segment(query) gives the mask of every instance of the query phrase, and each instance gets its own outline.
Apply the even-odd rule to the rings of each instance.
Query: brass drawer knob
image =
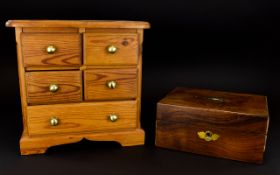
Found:
[[[111,89],[115,89],[117,86],[117,82],[113,80],[107,82],[107,87]]]
[[[212,131],[207,131],[203,132],[205,131],[199,131],[201,132],[197,132],[198,136],[200,139],[204,139],[206,141],[213,141],[217,140],[220,136],[217,134],[210,132]]]
[[[116,122],[118,120],[118,116],[114,114],[110,114],[108,117],[109,121],[114,122]]]
[[[50,84],[49,87],[49,91],[55,93],[53,92],[57,92],[59,88],[60,87],[56,84]]]
[[[53,45],[50,45],[46,47],[46,51],[48,54],[52,54],[56,52],[57,48]]]
[[[109,45],[107,48],[107,52],[111,54],[113,54],[117,52],[118,48],[117,47],[113,45]]]
[[[59,119],[56,117],[52,117],[50,120],[50,125],[53,126],[57,126],[59,123]]]

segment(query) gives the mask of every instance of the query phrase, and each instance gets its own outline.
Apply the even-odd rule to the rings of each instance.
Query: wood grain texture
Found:
[[[26,67],[25,70],[26,72],[31,71],[43,71],[54,70],[58,71],[57,70],[61,71],[59,70],[80,70],[80,67],[82,66],[66,66],[68,67],[62,66],[50,66],[52,67],[44,66],[34,66],[30,67]]]
[[[137,29],[138,39],[139,46],[138,49],[138,62],[137,67],[138,71],[137,78],[137,101],[138,105],[137,122],[138,120],[137,125],[140,129],[141,127],[141,104],[142,88],[142,54],[143,38],[143,29]]]
[[[120,101],[116,102],[99,102],[89,103],[67,104],[48,105],[38,106],[29,106],[27,109],[29,136],[43,134],[55,134],[79,132],[92,132],[92,133],[104,131],[109,131],[125,129],[136,129],[136,112],[137,110],[135,101]],[[50,126],[50,119],[54,116],[58,118],[59,122],[58,126]],[[114,114],[118,116],[118,120],[114,122],[107,119],[110,114]]]
[[[16,35],[18,58],[18,65],[22,105],[23,125],[23,133],[20,142],[21,155],[26,155],[43,153],[51,146],[77,142],[83,139],[98,141],[118,141],[122,146],[143,145],[145,133],[141,128],[140,119],[142,72],[142,54],[143,28],[150,28],[149,23],[136,21],[96,21],[92,20],[76,21],[54,20],[11,20],[6,23],[6,27],[16,27]],[[105,87],[105,78],[116,78],[119,84],[116,89],[101,89]],[[86,83],[83,77],[83,71],[88,73],[93,82],[94,88],[97,83],[97,89],[93,90],[87,86],[83,87]],[[110,123],[105,116],[106,111],[119,115],[119,111],[121,117],[116,123]],[[105,48],[110,44],[114,44],[118,49],[117,53],[108,55]],[[48,89],[51,83],[59,84],[60,88],[56,93],[50,93]],[[55,115],[59,118],[59,125],[54,127],[50,127],[50,118]],[[46,49],[48,45],[54,45],[59,49],[53,54],[47,54]],[[89,100],[83,99],[83,95],[88,92],[91,93],[90,97],[95,97]],[[102,76],[97,80],[93,80],[97,74]],[[130,100],[128,104],[123,104]],[[93,71],[94,76],[90,75]],[[91,100],[96,102],[88,102]],[[93,53],[87,50],[94,51]]]
[[[21,100],[22,119],[23,126],[23,130],[26,131],[28,130],[27,125],[27,103],[26,99],[27,97],[26,88],[25,83],[26,85],[25,76],[25,72],[23,62],[23,58],[21,50],[22,50],[21,45],[21,37],[20,37],[22,32],[22,28],[17,28],[15,29],[15,33],[17,52],[18,72],[19,80],[19,85]]]
[[[72,27],[93,28],[142,28],[150,28],[150,24],[148,22],[140,21],[123,21],[111,20],[113,21],[107,20],[10,20],[6,22],[6,27],[67,27],[74,28]]]
[[[256,163],[262,163],[263,158],[264,146],[266,137],[267,136],[253,133],[233,132],[226,129],[208,126],[207,128],[203,127],[198,123],[194,124],[182,123],[178,123],[162,121],[157,121],[156,141],[156,145],[160,147],[190,152],[211,156],[219,157],[242,161]],[[208,142],[198,137],[197,132],[207,130],[207,129],[212,131],[212,132],[220,134],[219,140]]]
[[[27,99],[28,104],[34,105],[35,104],[46,104],[57,103],[76,102],[80,102],[82,99],[82,77],[81,71],[42,71],[40,72],[26,72],[25,77],[26,77]],[[50,92],[49,89],[50,84],[56,84],[60,87],[57,92]]]
[[[258,96],[246,94],[242,94],[183,88],[176,88],[157,104],[156,146],[190,152],[206,155],[256,163],[261,163],[263,159],[263,155],[265,148],[269,119],[266,100],[265,96]],[[210,131],[219,135],[218,140],[208,142],[198,137],[198,132]],[[213,101],[212,97],[218,98],[223,100]],[[236,108],[240,105],[240,109]]]
[[[137,34],[105,33],[85,33],[84,38],[84,49],[85,55],[84,59],[85,65],[137,65],[138,55],[138,43]],[[107,52],[107,46],[114,45],[118,49],[116,53],[112,54]]]
[[[250,133],[266,135],[268,125],[267,127],[268,118],[243,114],[230,113],[221,111],[202,110],[193,108],[186,108],[179,106],[157,103],[157,120],[161,120],[166,121],[184,123],[193,124],[200,123],[201,127],[210,128],[215,128],[217,127],[234,132]]]
[[[81,38],[80,34],[67,34],[65,33],[61,34],[57,34],[51,33],[53,34],[29,33],[21,33],[22,45],[22,49],[24,64],[25,67],[39,66],[43,67],[43,66],[47,67],[56,66],[79,66],[81,63]],[[49,45],[54,45],[57,49],[56,53],[51,54],[47,54],[46,49]]]
[[[139,29],[133,29],[125,28],[127,29],[121,28],[122,29],[114,28],[86,28],[85,31],[85,33],[119,33],[124,34],[124,33],[128,34],[135,33],[133,34],[137,33],[137,30]]]
[[[85,139],[93,141],[115,141],[119,143],[123,146],[127,146],[144,145],[145,135],[144,131],[141,129],[133,129],[135,130],[116,131],[112,132],[106,131],[107,132],[91,133],[70,133],[63,135],[64,134],[56,135],[47,135],[43,137],[41,136],[36,137],[36,136],[31,137],[24,133],[21,138],[20,141],[20,145],[21,155],[40,154],[45,153],[46,151],[49,147],[59,145],[73,143],[81,141],[83,139]]]
[[[85,100],[106,100],[135,99],[137,94],[137,69],[135,68],[133,69],[99,69],[85,70],[84,73],[84,92]],[[107,87],[107,82],[113,80],[117,82],[117,86],[115,89],[111,89]]]
[[[30,27],[28,28],[23,28],[23,32],[26,33],[78,33],[78,28],[69,28],[53,27],[47,27],[49,28],[43,27]]]
[[[163,104],[168,104],[182,106],[207,110],[220,110],[235,113],[253,115],[251,116],[267,117],[268,113],[267,100],[265,96],[248,94],[241,93],[225,92],[211,90],[201,89],[187,88],[179,87],[175,89],[159,102]],[[216,98],[223,100],[222,101],[216,100],[211,99]]]

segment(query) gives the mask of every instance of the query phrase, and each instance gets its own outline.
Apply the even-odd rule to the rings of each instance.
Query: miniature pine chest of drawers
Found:
[[[20,142],[21,155],[44,153],[49,146],[78,142],[84,138],[95,141],[116,141],[125,146],[140,145],[144,144],[144,132],[141,128],[140,123],[141,83],[143,29],[149,28],[149,23],[145,22],[123,21],[72,21],[50,20],[10,20],[5,25],[9,27],[15,27],[18,58],[18,67],[23,118],[23,132]]]
[[[266,140],[269,120],[268,113],[267,102],[265,96],[234,93],[188,88],[177,88],[169,94],[157,104],[157,112],[156,145],[160,147],[185,151],[206,155],[256,163],[261,163],[263,159],[263,154],[265,150]]]

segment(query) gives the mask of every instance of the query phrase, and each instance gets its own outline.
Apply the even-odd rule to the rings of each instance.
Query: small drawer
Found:
[[[49,71],[43,72],[28,72],[25,74],[26,78],[27,94],[27,100],[28,104],[48,104],[52,103],[71,102],[78,102],[82,100],[82,84],[81,75],[82,75],[80,71]]]
[[[136,128],[137,124],[136,118],[137,114],[137,105],[136,101],[123,101],[119,102],[98,102],[90,103],[68,104],[45,105],[35,106],[29,106],[27,109],[27,119],[29,135],[50,134],[54,134],[76,132],[98,132],[125,129],[131,129]]]
[[[21,33],[22,44],[23,62],[25,67],[72,67],[81,65],[81,38],[80,34],[75,34],[71,33],[67,34],[53,34],[43,33],[45,34],[39,33]]]
[[[105,100],[126,99],[131,99],[136,98],[137,92],[137,69],[94,69],[92,70],[86,70],[84,73],[84,88],[85,100]]]
[[[88,65],[136,65],[138,60],[138,39],[137,34],[120,34],[122,33],[115,34],[105,33],[107,34],[101,33],[85,33],[85,64]]]

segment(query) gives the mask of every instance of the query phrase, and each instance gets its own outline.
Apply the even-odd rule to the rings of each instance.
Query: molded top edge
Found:
[[[8,20],[6,23],[6,27],[63,27],[84,28],[140,28],[145,29],[150,28],[150,24],[148,22],[142,21],[128,21],[108,20]]]

